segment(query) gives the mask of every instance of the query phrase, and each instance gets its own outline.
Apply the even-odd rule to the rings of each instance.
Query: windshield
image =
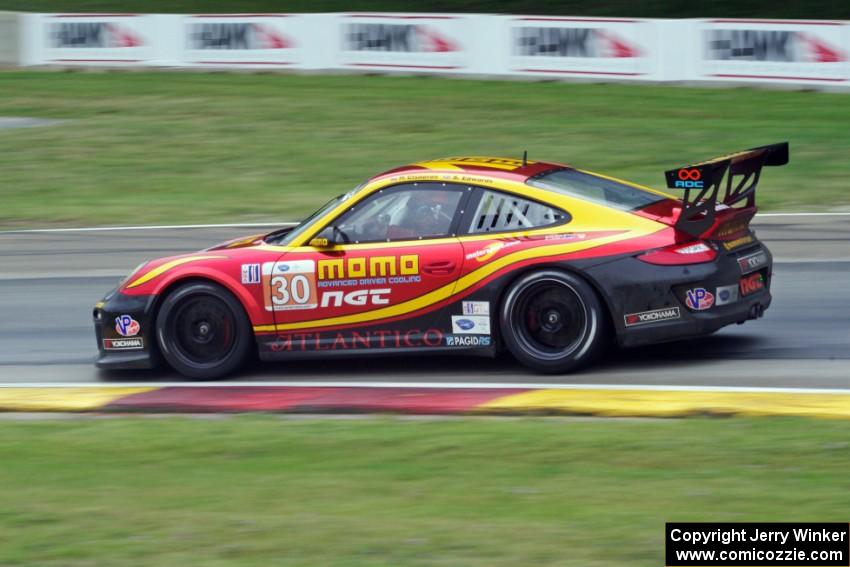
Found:
[[[635,210],[666,199],[663,195],[658,194],[591,174],[572,169],[562,169],[540,175],[527,181],[529,185],[601,204],[622,210],[628,211]]]
[[[292,229],[282,234],[273,234],[265,240],[269,244],[286,246],[290,244],[297,238],[311,228],[315,223],[319,219],[339,204],[351,198],[363,185],[362,184],[346,193],[338,196],[332,199]]]

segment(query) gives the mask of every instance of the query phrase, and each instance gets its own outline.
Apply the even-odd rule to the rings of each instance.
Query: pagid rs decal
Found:
[[[455,347],[473,347],[477,346],[488,347],[492,345],[492,340],[490,336],[470,335],[446,335],[445,341],[446,346]]]
[[[633,313],[624,315],[624,322],[626,327],[670,321],[680,319],[680,312],[678,307],[671,307],[641,312]]]

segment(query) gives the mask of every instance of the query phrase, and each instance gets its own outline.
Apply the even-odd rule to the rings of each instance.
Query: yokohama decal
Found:
[[[675,320],[680,318],[680,312],[678,307],[667,308],[628,314],[624,316],[625,326],[629,327],[634,326],[653,323]]]

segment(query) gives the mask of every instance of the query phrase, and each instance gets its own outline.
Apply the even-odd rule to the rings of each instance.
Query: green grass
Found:
[[[607,0],[603,3],[586,0],[436,0],[425,3],[408,0],[178,0],[61,0],[0,0],[0,10],[36,11],[107,12],[172,13],[225,12],[307,12],[362,11],[452,12],[615,16],[666,17],[706,17],[823,18],[850,19],[850,4],[843,0],[811,0],[807,3],[796,0],[751,0],[744,2],[733,0],[716,0],[706,3],[693,2],[686,0],[651,0],[640,2],[629,0]]]
[[[0,130],[0,227],[53,224],[121,224],[295,219],[375,173],[404,163],[455,154],[488,154],[518,156],[527,148],[531,158],[556,160],[661,187],[664,169],[734,150],[781,140],[791,140],[791,165],[765,172],[758,200],[763,209],[812,210],[848,205],[847,179],[850,172],[850,105],[846,94],[787,92],[747,89],[700,89],[623,85],[451,80],[438,78],[174,73],[80,73],[0,72],[0,115],[65,119],[66,123],[53,127]]]
[[[462,420],[418,421],[384,418],[353,420],[290,420],[266,415],[222,419],[132,418],[0,423],[0,564],[73,567],[145,565],[420,566],[663,566],[663,530],[665,521],[842,521],[850,508],[850,422],[789,419],[670,420],[666,421]]]

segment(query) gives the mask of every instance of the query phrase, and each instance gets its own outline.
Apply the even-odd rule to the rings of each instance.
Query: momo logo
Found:
[[[645,324],[675,320],[680,318],[680,312],[678,307],[673,307],[629,314],[624,315],[625,326],[630,327]]]
[[[712,307],[714,303],[714,294],[703,288],[695,288],[686,292],[686,304],[690,309],[697,310],[706,310]]]
[[[115,318],[115,329],[118,334],[125,337],[131,337],[137,335],[140,330],[140,324],[129,315],[124,314]]]
[[[443,53],[460,51],[460,47],[454,40],[447,37],[433,27],[424,25],[364,23],[360,24],[345,24],[343,34],[345,49],[351,51],[367,51],[433,53]]]
[[[395,276],[413,276],[419,274],[419,255],[403,255],[401,256],[382,256],[324,259],[318,261],[318,280],[324,280]]]
[[[594,28],[548,27],[517,27],[514,32],[514,55],[521,56],[567,57],[592,58],[635,58],[641,55],[639,48],[606,29]]]
[[[262,50],[291,48],[295,45],[291,39],[269,25],[254,23],[205,23],[190,25],[188,38],[189,48],[197,50]]]
[[[323,292],[321,300],[320,307],[339,307],[343,305],[361,306],[368,305],[385,305],[389,303],[389,295],[392,289],[373,289],[369,290],[357,290],[346,293],[342,291],[327,291]]]
[[[840,49],[811,34],[797,31],[753,29],[715,29],[706,31],[706,58],[710,60],[720,60],[778,62],[835,63],[846,61],[848,57]]]
[[[50,24],[49,33],[50,46],[56,48],[125,48],[142,46],[145,42],[135,31],[121,25],[110,22],[63,22]]]

